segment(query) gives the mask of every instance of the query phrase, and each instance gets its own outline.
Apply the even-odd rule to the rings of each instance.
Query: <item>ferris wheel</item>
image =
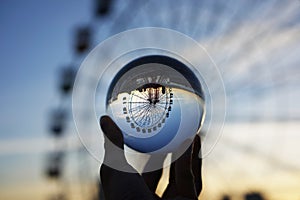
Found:
[[[244,103],[253,103],[249,100],[257,101],[265,99],[264,92],[273,91],[271,86],[263,85],[263,79],[271,79],[278,76],[277,72],[271,72],[266,69],[258,69],[259,74],[251,73],[247,70],[251,67],[258,67],[257,63],[252,63],[248,60],[245,62],[239,60],[242,51],[246,49],[255,61],[257,55],[253,52],[257,50],[256,45],[252,46],[253,38],[257,38],[260,34],[266,37],[271,34],[262,27],[258,33],[248,31],[243,25],[244,20],[258,20],[269,15],[277,18],[273,26],[283,26],[289,24],[289,18],[284,15],[274,16],[272,13],[272,8],[278,6],[282,6],[282,11],[290,16],[296,16],[296,10],[289,5],[285,5],[277,1],[267,1],[263,3],[254,3],[251,1],[242,1],[238,4],[231,1],[226,2],[214,1],[200,1],[196,0],[186,1],[175,1],[170,0],[160,1],[137,1],[133,0],[125,1],[119,0],[111,1],[107,0],[97,1],[96,17],[90,23],[78,29],[77,37],[76,54],[82,56],[95,45],[109,37],[120,32],[133,28],[147,27],[152,26],[172,29],[183,33],[204,44],[213,56],[215,61],[221,66],[225,84],[228,93],[227,100],[230,105],[242,105],[243,101],[237,101],[236,98],[244,95],[245,91],[251,92],[255,91],[260,94],[249,96],[244,98]],[[129,127],[142,135],[152,134],[156,131],[159,130],[172,114],[173,108],[173,94],[172,87],[167,87],[159,82],[155,83],[155,77],[150,80],[147,77],[138,81],[143,83],[140,87],[130,91],[129,95],[122,98],[122,105],[121,112],[126,116],[125,121]],[[245,117],[253,118],[252,112],[244,112],[239,115],[235,112],[230,117],[234,118]],[[64,80],[71,83],[77,67],[71,69]],[[242,145],[236,145],[239,141],[229,141],[228,145],[239,150],[246,151]],[[239,72],[236,69],[237,64],[248,66],[248,68]],[[66,82],[63,90],[69,91],[69,84]],[[86,121],[84,107],[82,113],[82,118]],[[255,10],[265,11],[265,14],[261,13],[257,14]],[[274,159],[264,155],[265,160]],[[232,34],[236,38],[228,38]],[[252,153],[258,156],[262,155],[258,153]],[[279,107],[280,103],[274,102]],[[86,77],[88,83],[90,77]],[[250,36],[247,40],[246,36]],[[262,62],[258,58],[258,62]]]
[[[162,125],[169,116],[169,112],[171,111],[171,106],[173,101],[172,98],[173,94],[172,93],[172,89],[158,84],[154,84],[150,83],[143,86],[143,87],[131,92],[130,96],[128,100],[124,96],[123,100],[124,108],[123,107],[124,114],[128,114],[126,117],[127,122],[131,124],[131,128],[136,128],[137,132],[147,133],[146,132],[150,133],[157,130],[157,128],[161,128]]]

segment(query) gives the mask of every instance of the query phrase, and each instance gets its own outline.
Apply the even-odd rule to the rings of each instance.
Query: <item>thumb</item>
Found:
[[[128,164],[125,157],[124,152],[124,144],[123,135],[120,129],[115,123],[109,116],[102,116],[100,119],[100,125],[102,130],[104,134],[104,146],[105,152],[103,164],[110,166],[125,166]]]
[[[183,148],[184,148],[188,147],[184,153],[175,161],[175,179],[176,183],[177,193],[179,196],[191,199],[197,199],[196,190],[194,183],[194,178],[191,165],[192,163],[192,151],[193,145],[191,141],[187,140],[182,144]]]
[[[123,137],[122,133],[120,129],[115,123],[109,116],[102,116],[100,119],[100,125],[105,137],[105,143],[107,143],[111,142],[118,147],[122,149],[124,149],[124,144]]]

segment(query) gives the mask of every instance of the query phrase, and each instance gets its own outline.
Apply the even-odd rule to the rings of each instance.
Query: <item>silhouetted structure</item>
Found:
[[[91,31],[89,27],[82,27],[78,29],[76,34],[75,47],[77,53],[80,54],[84,52],[88,49],[90,48],[91,40]]]
[[[258,192],[251,192],[253,193],[248,193],[244,195],[244,199],[247,200],[264,200],[263,195]]]
[[[97,0],[95,1],[96,3],[96,16],[104,16],[108,14],[109,14],[110,10],[111,10],[112,0]]]
[[[65,128],[66,114],[63,110],[56,109],[52,111],[50,118],[50,131],[54,136],[59,137],[61,136]]]
[[[74,82],[76,74],[76,72],[74,68],[72,67],[65,67],[67,68],[63,68],[60,75],[60,82],[59,86],[62,93],[65,94],[69,94],[71,91],[73,87]]]
[[[230,200],[231,199],[229,195],[224,195],[222,198],[222,200]]]
[[[46,174],[48,178],[55,179],[59,179],[61,177],[62,171],[63,158],[64,156],[63,152],[55,152],[49,156],[47,169],[46,170]]]

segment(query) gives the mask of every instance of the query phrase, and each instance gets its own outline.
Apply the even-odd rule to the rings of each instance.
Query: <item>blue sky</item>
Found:
[[[0,90],[1,92],[0,103],[1,112],[0,117],[0,139],[2,150],[0,157],[0,163],[1,169],[0,176],[2,180],[0,184],[4,191],[8,191],[23,184],[29,180],[33,182],[42,177],[43,161],[44,154],[31,154],[35,151],[30,149],[30,154],[23,150],[40,145],[44,145],[46,141],[42,144],[31,141],[35,138],[47,138],[47,112],[58,103],[58,97],[55,83],[59,68],[70,63],[72,54],[71,49],[72,41],[70,36],[72,33],[72,28],[78,23],[83,23],[89,19],[88,5],[82,1],[78,1],[70,3],[72,1],[31,1],[5,0],[0,2],[0,23],[1,27],[0,46]],[[82,15],[79,15],[74,12],[65,12],[73,9],[82,10]],[[11,141],[18,141],[14,146]],[[19,170],[21,165],[24,170]]]
[[[282,180],[288,188],[298,188],[288,193],[298,195],[299,174],[290,174],[289,170],[278,168],[275,172],[269,169],[274,167],[262,155],[269,155],[273,159],[298,167],[297,141],[299,127],[297,121],[286,124],[276,123],[264,123],[262,119],[272,120],[281,117],[290,120],[300,120],[299,88],[300,16],[300,0],[282,1],[269,0],[262,4],[258,3],[252,4],[253,0],[236,2],[236,0],[227,1],[224,11],[215,13],[212,1],[202,1],[200,14],[193,16],[198,25],[194,27],[198,32],[188,32],[184,17],[190,16],[189,10],[192,4],[187,7],[182,6],[188,1],[182,1],[173,9],[165,10],[168,3],[156,5],[152,1],[140,10],[128,23],[128,27],[153,26],[171,27],[188,34],[205,46],[220,68],[228,97],[228,116],[236,119],[245,118],[247,123],[257,117],[260,124],[232,125],[228,122],[225,127],[223,138],[232,139],[233,143],[247,147],[245,151],[228,145],[222,139],[214,152],[211,159],[206,160],[206,165],[210,168],[204,168],[204,172],[210,171],[206,180],[218,173],[229,180],[233,180],[241,187],[250,186],[252,181],[262,183],[262,177],[276,184],[278,180]],[[28,179],[40,179],[40,184],[44,180],[41,175],[43,168],[43,155],[38,152],[34,155],[27,153],[34,153],[36,149],[43,152],[51,149],[43,145],[50,141],[47,129],[47,115],[51,108],[56,108],[59,102],[59,97],[56,83],[58,76],[59,68],[74,63],[73,41],[74,31],[77,26],[89,24],[92,18],[92,1],[80,0],[0,0],[0,23],[1,27],[0,38],[0,121],[0,185],[5,185],[12,190],[19,179],[29,182]],[[103,20],[104,24],[98,24],[104,28],[105,34],[98,34],[96,43],[108,36],[109,27],[113,27],[113,21],[118,19],[117,14],[125,6],[121,3],[111,21]],[[251,164],[251,158],[260,169],[234,168],[241,163]],[[239,177],[234,176],[237,170],[242,174],[246,174],[249,182],[241,184]],[[22,164],[29,174],[20,173],[19,168]],[[208,191],[215,180],[205,182]],[[270,177],[264,176],[265,171],[274,172]],[[269,187],[270,192],[277,190],[280,186]],[[254,155],[247,153],[248,149],[258,152]],[[221,165],[220,169],[216,169],[215,162]],[[151,15],[153,10],[158,11],[156,16]],[[174,19],[178,24],[169,24]],[[184,16],[179,20],[173,16]],[[257,170],[262,173],[255,176]],[[229,156],[234,159],[228,161]],[[257,127],[252,129],[251,125]],[[120,28],[117,32],[124,29]]]
[[[45,183],[43,172],[44,172],[46,151],[52,148],[48,132],[48,115],[51,109],[57,107],[59,102],[59,95],[57,86],[57,82],[60,68],[69,65],[73,63],[73,39],[75,27],[84,24],[88,23],[91,16],[91,1],[74,1],[70,0],[64,1],[56,0],[52,1],[27,0],[29,1],[9,0],[4,0],[0,2],[0,23],[1,27],[0,46],[0,111],[0,177],[1,199],[11,199],[14,192],[11,190],[16,190],[22,193],[20,188],[23,188],[29,192],[29,196],[34,192],[30,191],[31,185]],[[25,191],[23,195],[25,199],[28,194],[24,196]],[[28,187],[23,187],[25,183]]]
[[[1,96],[0,101],[1,110],[0,119],[0,138],[40,137],[44,132],[46,135],[47,117],[47,112],[58,104],[58,94],[56,82],[59,69],[72,63],[73,55],[73,39],[75,26],[88,24],[92,17],[92,1],[73,1],[69,0],[63,1],[56,0],[50,1],[43,1],[29,0],[25,1],[13,0],[2,0],[0,4],[0,22],[1,26],[0,49],[1,54],[0,81]],[[273,16],[280,7],[285,6],[280,16],[288,15],[288,9],[293,6],[292,2],[286,4],[274,3],[274,1],[267,1],[264,5],[256,4],[248,4],[242,1],[238,5],[234,5],[231,9],[236,9],[240,6],[247,5],[259,14],[253,15],[247,12],[243,13],[238,10],[236,18],[230,18],[234,10],[222,13],[221,23],[209,13],[211,4],[207,4],[207,15],[212,21],[215,26],[213,30],[220,35],[210,34],[214,37],[209,38],[205,21],[200,25],[196,34],[189,34],[199,39],[206,46],[215,59],[221,58],[220,64],[224,80],[228,91],[231,96],[233,87],[245,83],[241,80],[246,80],[250,83],[251,74],[256,74],[251,71],[239,75],[247,79],[242,79],[238,77],[230,77],[229,71],[234,75],[231,69],[236,69],[235,65],[236,57],[245,58],[241,55],[236,53],[228,59],[228,63],[222,63],[222,52],[215,50],[220,47],[213,42],[206,42],[210,39],[230,38],[230,34],[223,32],[218,32],[218,28],[225,24],[226,19],[230,19],[229,24],[245,29],[247,23],[251,24],[255,30],[260,30],[263,26],[255,25],[256,21],[271,21]],[[234,91],[234,94],[244,93],[239,97],[247,99],[253,98],[258,87],[268,84],[267,78],[273,75],[273,66],[264,66],[260,82],[250,85],[251,90],[246,90],[249,94],[243,92],[243,90]],[[281,22],[270,25],[270,30],[274,30],[272,34],[263,31],[262,41],[269,36],[281,35],[284,29],[299,22],[299,15],[290,12],[291,16]],[[132,23],[129,21],[129,27],[135,27],[149,25],[171,26],[167,18],[159,24],[157,20],[146,20],[144,12],[153,9],[151,3],[145,6],[143,11],[138,12]],[[298,48],[290,44],[286,44],[283,49],[287,52],[279,56],[290,56],[287,61],[297,61],[296,55],[287,54],[288,51],[297,52]],[[297,97],[284,87],[283,92],[287,92],[290,99]],[[266,46],[262,46],[263,56],[271,52]],[[156,18],[167,16],[161,8]],[[185,26],[178,25],[177,29],[188,33]],[[295,71],[295,64],[291,62],[287,67]],[[267,56],[268,62],[276,59],[271,54]],[[282,102],[281,97],[271,97],[272,100]],[[292,86],[288,81],[284,79],[283,86],[287,85]],[[256,68],[254,64],[246,66],[250,69]],[[279,66],[279,75],[283,71],[283,67]],[[243,105],[233,108],[240,109]],[[108,27],[113,23],[108,21]],[[243,46],[238,48],[243,52]],[[289,75],[284,73],[287,80]],[[104,37],[100,33],[97,37]],[[229,3],[225,8],[230,8]],[[298,107],[295,112],[300,112]],[[187,11],[182,13],[186,15]]]
[[[59,69],[72,63],[72,58],[73,52],[72,45],[75,26],[83,24],[88,22],[90,17],[90,4],[85,1],[32,1],[5,0],[0,2],[0,22],[1,26],[0,49],[1,54],[0,83],[1,96],[0,101],[1,108],[0,123],[0,138],[23,137],[41,136],[42,134],[46,134],[47,118],[47,112],[58,104],[58,94],[56,82]]]

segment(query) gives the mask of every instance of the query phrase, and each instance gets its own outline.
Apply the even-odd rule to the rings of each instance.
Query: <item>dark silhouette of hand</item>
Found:
[[[100,173],[105,199],[106,200],[152,200],[165,199],[184,200],[197,199],[201,191],[202,187],[201,169],[202,161],[198,156],[201,146],[200,136],[196,135],[191,145],[190,146],[191,141],[187,141],[182,144],[189,148],[175,161],[171,165],[170,170],[169,183],[161,199],[155,193],[156,188],[162,174],[162,169],[150,172],[144,173],[141,175],[137,173],[134,169],[127,161],[124,154],[124,152],[119,150],[124,148],[123,136],[120,129],[118,127],[107,115],[100,118],[100,124],[105,136],[105,140],[104,144],[105,152],[104,161],[100,169]],[[111,166],[116,166],[117,164],[120,168],[118,169],[125,169],[120,171],[110,167]]]

